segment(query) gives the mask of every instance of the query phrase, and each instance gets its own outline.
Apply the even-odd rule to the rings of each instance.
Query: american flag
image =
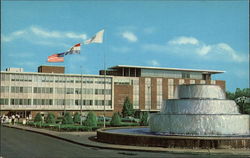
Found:
[[[64,57],[65,53],[57,53],[59,54],[54,54],[50,56],[48,56],[48,60],[46,61],[51,62],[64,62]]]

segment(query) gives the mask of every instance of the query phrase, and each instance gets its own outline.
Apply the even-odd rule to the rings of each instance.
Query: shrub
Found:
[[[96,115],[92,112],[89,112],[86,119],[84,123],[85,126],[94,127],[98,126],[97,125],[97,119]]]
[[[39,113],[37,113],[34,119],[34,122],[42,122],[42,115]]]
[[[63,118],[62,123],[63,124],[73,124],[73,120],[71,114],[68,112],[66,112]]]
[[[80,124],[81,120],[81,117],[79,113],[78,112],[74,114],[73,122],[76,124]]]
[[[110,125],[113,126],[120,126],[121,124],[121,119],[118,113],[114,113],[111,120]]]
[[[139,126],[140,124],[139,123],[129,122],[121,122],[121,126]]]
[[[141,126],[148,126],[148,112],[144,112],[143,111],[142,116],[140,123]]]
[[[132,116],[134,116],[134,111],[133,106],[128,97],[126,97],[126,98],[123,105],[122,113],[123,117]]]
[[[55,117],[56,116],[52,113],[49,113],[46,119],[46,123],[49,123],[54,124],[56,122]]]

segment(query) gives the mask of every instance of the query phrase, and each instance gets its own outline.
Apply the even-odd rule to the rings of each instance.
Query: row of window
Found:
[[[32,88],[30,87],[24,87],[12,86],[11,89],[11,93],[32,93]]]
[[[81,94],[82,91],[82,94],[94,94],[98,95],[100,94],[104,94],[104,89],[89,89],[85,88],[81,90],[80,88],[55,88],[55,92],[57,94],[64,94],[65,90],[66,92],[66,94]],[[24,87],[12,86],[11,89],[11,93],[32,93],[32,88],[30,87]],[[53,93],[53,89],[54,90],[52,87],[33,87],[33,93]],[[9,87],[7,86],[1,86],[1,91],[2,93],[6,93],[9,92]],[[111,94],[111,89],[106,89],[105,92],[105,94]]]
[[[87,77],[89,78],[83,77],[81,80],[81,77],[73,77],[65,76],[61,77],[55,76],[50,76],[32,75],[28,75],[10,74],[1,74],[1,81],[7,81],[11,80],[12,81],[29,82],[47,82],[64,83],[81,83],[82,80],[82,83],[93,84],[93,83],[100,84],[104,84],[104,78],[94,78],[96,77],[91,78]],[[106,78],[106,84],[110,84],[112,83],[111,78]]]
[[[54,105],[65,105],[65,101],[66,103],[66,105],[93,105],[94,102],[94,105],[104,105],[104,104],[104,100],[82,100],[82,102],[78,99],[79,100],[68,99],[64,100],[66,99],[33,99],[33,106],[34,105],[53,105],[53,101],[54,103]],[[32,105],[31,100],[32,102],[32,99],[10,99],[10,105]],[[9,100],[5,98],[1,98],[0,101],[0,105],[9,105]],[[106,104],[105,105],[110,105],[112,104],[111,100],[105,100]]]
[[[34,93],[53,93],[53,88],[47,87],[34,87],[33,90]]]

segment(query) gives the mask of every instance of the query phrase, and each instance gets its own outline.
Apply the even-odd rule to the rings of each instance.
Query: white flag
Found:
[[[103,43],[103,39],[104,29],[102,30],[97,33],[96,34],[96,35],[92,37],[92,38],[85,41],[84,44],[99,43]]]

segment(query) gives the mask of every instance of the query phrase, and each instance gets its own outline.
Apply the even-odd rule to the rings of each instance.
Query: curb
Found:
[[[69,142],[75,144],[87,147],[92,147],[102,149],[120,150],[127,151],[147,152],[159,152],[163,153],[168,152],[166,153],[182,154],[199,155],[197,154],[206,155],[228,155],[233,156],[231,155],[245,156],[249,156],[250,154],[250,153],[234,153],[236,154],[229,152],[231,153],[224,152],[218,153],[209,151],[211,150],[197,151],[196,149],[196,152],[192,151],[172,151],[160,150],[154,149],[156,150],[148,149],[135,149],[127,148],[127,149],[119,147],[106,147],[98,145],[92,145],[84,143],[81,143],[70,139],[64,138],[60,136],[56,136],[56,135],[30,129],[25,129],[21,127],[16,126],[2,125],[3,126],[9,128],[14,128],[19,130],[23,130],[40,134],[44,135],[58,139]],[[97,140],[93,140],[94,135],[87,138],[91,141],[95,141]],[[117,146],[119,145],[115,144],[113,145],[117,145]]]

